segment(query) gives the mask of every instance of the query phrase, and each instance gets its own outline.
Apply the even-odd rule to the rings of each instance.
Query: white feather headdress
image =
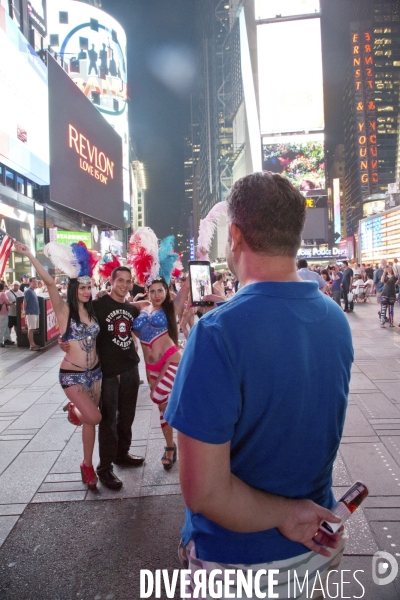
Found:
[[[210,260],[208,255],[212,241],[217,225],[219,217],[227,215],[227,206],[225,200],[214,205],[205,218],[200,221],[199,232],[197,246],[197,256],[198,260]]]
[[[71,246],[69,246],[55,242],[50,242],[45,246],[44,251],[45,256],[49,258],[57,269],[59,269],[70,278],[77,278],[80,270],[80,265],[75,255]]]

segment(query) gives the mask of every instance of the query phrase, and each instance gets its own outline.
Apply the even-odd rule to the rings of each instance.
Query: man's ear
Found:
[[[229,224],[229,230],[230,234],[229,238],[230,248],[233,253],[235,251],[241,246],[243,238],[242,233],[238,226],[234,223]]]

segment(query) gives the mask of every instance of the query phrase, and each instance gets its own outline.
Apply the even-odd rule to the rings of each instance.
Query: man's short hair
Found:
[[[349,264],[347,260],[342,260],[342,264],[345,264],[347,267],[348,265]]]
[[[119,266],[114,269],[111,274],[111,279],[112,281],[116,279],[117,275],[117,272],[122,271],[128,272],[130,276],[131,274],[132,276],[131,269],[125,266]]]
[[[37,280],[37,278],[36,277],[29,277],[29,282],[30,284],[33,280]]]
[[[308,263],[306,259],[299,259],[297,262],[297,268],[299,269],[306,268],[308,267]]]
[[[254,252],[275,256],[295,256],[301,243],[301,237],[306,215],[305,198],[286,178],[276,173],[264,172],[258,172],[239,179],[233,186],[227,198],[228,219],[237,225],[250,249]]]

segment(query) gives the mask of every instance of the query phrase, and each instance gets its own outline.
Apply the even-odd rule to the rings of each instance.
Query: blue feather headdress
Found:
[[[157,280],[162,277],[169,285],[173,268],[180,256],[173,250],[174,240],[174,236],[169,236],[163,239],[158,246],[158,241],[156,235],[149,227],[145,228],[140,228],[130,237],[130,255],[127,262],[132,266],[139,281],[143,285],[150,286],[152,282]]]
[[[55,267],[59,269],[71,279],[76,279],[81,283],[87,284],[90,283],[94,268],[99,259],[95,252],[89,250],[83,242],[79,241],[78,243],[74,243],[69,246],[55,242],[51,242],[45,246],[44,253],[53,263]]]

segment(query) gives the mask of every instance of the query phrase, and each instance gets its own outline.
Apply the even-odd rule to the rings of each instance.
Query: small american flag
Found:
[[[0,229],[0,279],[1,279],[9,257],[9,255],[13,245],[13,240],[7,233]]]

